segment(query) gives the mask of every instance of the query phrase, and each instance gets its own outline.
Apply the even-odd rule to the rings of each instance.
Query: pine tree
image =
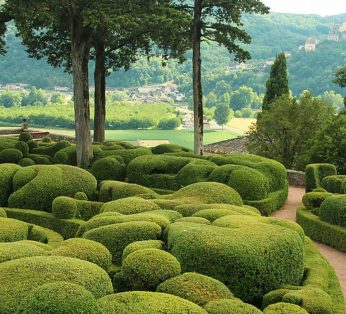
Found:
[[[270,104],[274,101],[279,97],[286,94],[289,94],[288,80],[287,75],[286,58],[284,53],[280,53],[280,54],[276,56],[276,59],[271,69],[270,76],[266,83],[266,92],[264,97],[262,106],[262,110],[266,110],[270,109]]]

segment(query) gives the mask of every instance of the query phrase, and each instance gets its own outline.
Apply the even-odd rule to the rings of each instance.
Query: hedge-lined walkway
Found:
[[[331,247],[321,243],[315,242],[319,250],[327,259],[334,268],[340,281],[343,291],[345,299],[346,301],[346,254]],[[302,198],[305,193],[305,189],[303,188],[289,186],[289,193],[287,201],[283,208],[276,212],[271,215],[273,216],[283,218],[283,219],[295,221],[296,211],[297,208],[301,202]]]

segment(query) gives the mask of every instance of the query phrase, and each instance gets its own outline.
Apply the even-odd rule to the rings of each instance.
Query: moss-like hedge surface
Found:
[[[131,313],[146,314],[150,313],[171,314],[181,314],[185,313],[194,314],[207,314],[207,312],[196,304],[175,296],[167,294],[154,292],[126,292],[107,296],[106,296],[98,300],[98,304],[105,313],[110,314],[126,314]]]
[[[112,284],[106,272],[95,264],[85,261],[68,257],[50,256],[39,256],[37,257],[28,257],[5,262],[0,264],[0,297],[1,301],[0,306],[0,312],[5,314],[16,312],[19,305],[19,300],[23,300],[32,290],[44,284],[59,281],[65,281],[81,285],[92,293],[97,299],[113,292]]]
[[[254,306],[243,302],[240,299],[234,298],[230,299],[224,299],[213,301],[210,302],[205,305],[204,308],[210,314],[235,314],[233,313],[242,314],[261,314],[262,312]],[[285,314],[279,312],[276,314]],[[292,313],[286,313],[288,314],[292,314],[295,312],[290,312]]]

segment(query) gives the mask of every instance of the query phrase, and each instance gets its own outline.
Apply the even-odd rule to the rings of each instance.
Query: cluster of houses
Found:
[[[0,84],[0,89],[6,90],[10,90],[19,91],[24,90],[30,87],[29,84],[21,83],[9,83],[5,84]],[[54,88],[53,90],[57,92],[69,92],[70,90],[70,88],[65,86],[54,86]]]

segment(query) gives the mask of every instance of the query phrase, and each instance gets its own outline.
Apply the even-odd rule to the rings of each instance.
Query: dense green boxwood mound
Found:
[[[6,262],[7,261],[21,258],[26,257],[39,256],[43,256],[47,255],[47,250],[44,249],[36,245],[22,241],[18,241],[16,242],[4,243],[0,243],[0,263]]]
[[[35,165],[35,162],[30,158],[25,158],[21,159],[18,163],[18,165],[22,167],[26,167],[30,166]]]
[[[15,145],[15,148],[22,152],[23,157],[28,157],[29,153],[29,147],[27,143],[22,141],[18,141]]]
[[[305,173],[306,188],[306,192],[310,192],[315,189],[320,187],[322,182],[325,177],[330,176],[336,175],[337,173],[336,167],[334,165],[325,163],[321,163],[319,164],[310,164],[306,166]]]
[[[31,154],[27,157],[34,161],[35,164],[42,165],[49,165],[53,164],[52,158],[48,155]]]
[[[201,224],[205,224],[210,225],[211,223],[210,221],[204,218],[200,217],[183,217],[178,219],[174,222],[187,222]]]
[[[19,141],[29,142],[30,141],[33,139],[32,135],[28,132],[24,132],[20,133],[20,134],[18,138]]]
[[[44,284],[31,291],[21,302],[17,310],[16,314],[65,314],[69,313],[80,314],[103,314],[98,306],[97,301],[91,292],[87,290],[83,287],[77,284],[61,281],[52,283]]]
[[[116,181],[106,181],[101,181],[99,188],[99,200],[102,202],[108,202],[114,200],[135,196],[146,196],[150,198],[158,195],[155,192],[148,188],[140,185]]]
[[[14,219],[0,217],[0,242],[13,242],[27,239],[29,234],[29,226],[27,223]]]
[[[324,221],[328,222],[332,224],[338,225],[342,227],[346,227],[346,195],[333,195],[324,200],[321,205],[319,211],[319,216],[322,221]]]
[[[120,181],[124,180],[126,173],[126,165],[122,162],[119,161],[115,158],[111,157],[107,157],[96,161],[92,164],[91,172],[95,177],[96,179],[100,181],[107,180],[113,180]]]
[[[125,198],[112,201],[109,202],[104,204],[101,209],[101,212],[116,212],[128,215],[133,214],[161,209],[160,206],[149,200],[146,200],[142,198],[138,197],[127,197],[129,198]]]
[[[266,309],[265,308],[263,313],[266,314],[292,314],[290,313],[299,314],[309,314],[307,311],[297,305],[292,304],[288,303],[280,302],[275,304],[269,305]]]
[[[321,183],[321,187],[328,191],[328,192],[342,194],[346,194],[346,175],[334,175],[330,176],[324,177]]]
[[[128,255],[122,262],[122,270],[127,281],[127,285],[133,290],[144,290],[153,291],[162,282],[170,278],[177,276],[181,274],[181,266],[177,259],[172,255],[162,250],[153,248],[149,248],[136,251]]]
[[[234,297],[229,289],[221,282],[213,278],[203,275],[196,273],[188,273],[188,272],[179,276],[169,279],[162,283],[157,287],[157,291],[161,292],[175,295],[188,300],[201,306],[202,306],[211,301],[222,299],[226,299]]]
[[[70,239],[63,242],[56,248],[54,250],[50,251],[50,255],[60,256],[64,256],[76,258],[83,260],[88,261],[97,265],[106,270],[111,266],[112,262],[112,256],[108,249],[103,245],[97,242],[85,239],[75,238],[74,239]]]
[[[156,249],[163,250],[164,244],[165,243],[159,240],[146,240],[144,241],[137,241],[132,243],[125,247],[122,257],[123,260],[130,254],[137,251],[144,249],[152,248]]]
[[[54,154],[53,159],[54,163],[59,164],[73,165],[74,167],[77,163],[77,160],[76,145],[73,145],[66,147],[58,151]]]
[[[16,173],[21,167],[17,165],[13,164],[0,164],[0,206],[6,206],[9,197],[13,191],[13,178]]]
[[[227,206],[229,207],[211,208],[203,209],[198,211],[191,216],[195,217],[199,217],[204,218],[212,222],[217,219],[225,216],[234,215],[244,215],[255,216],[260,216],[249,208],[245,207],[238,206],[232,205]]]
[[[107,296],[106,296],[98,300],[98,303],[103,312],[109,314],[126,314],[130,313],[143,314],[153,313],[168,314],[183,314],[187,313],[192,314],[208,314],[205,310],[193,303],[175,296],[167,294],[154,292],[126,292]]]
[[[333,195],[333,194],[326,191],[318,191],[314,190],[314,191],[306,193],[303,197],[303,200],[302,200],[305,207],[309,210],[316,213],[318,216],[318,210],[325,199]]]
[[[157,146],[152,148],[151,150],[153,154],[159,154],[170,153],[174,153],[185,152],[192,153],[192,150],[182,146],[174,144],[161,144]]]
[[[227,227],[212,226],[189,223],[176,223],[169,226],[167,232],[167,245],[169,250],[181,263],[183,272],[193,271],[204,274],[219,280],[227,285],[234,295],[248,302],[258,302],[264,294],[285,284],[299,284],[303,276],[304,266],[303,260],[304,256],[304,246],[301,234],[289,227],[275,223],[264,223],[260,221],[255,223],[256,218],[242,215],[232,224],[228,221]],[[230,219],[238,216],[226,216]]]
[[[103,150],[95,151],[94,149],[94,154],[95,160],[98,160],[106,157],[113,156],[119,156],[122,158],[126,165],[128,164],[134,159],[140,156],[144,155],[148,155],[152,154],[150,149],[149,148],[141,147],[137,147],[132,149],[127,149],[107,150]]]
[[[0,152],[0,163],[18,163],[23,157],[23,153],[19,150],[15,148],[7,148],[9,149],[5,149]]]
[[[13,183],[14,191],[10,196],[8,200],[8,206],[15,208],[23,208],[47,211],[51,211],[52,201],[59,196],[69,196],[73,197],[76,192],[84,192],[88,197],[92,198],[97,186],[97,181],[91,174],[84,170],[79,168],[65,165],[37,165],[33,166],[27,167],[21,169],[16,172],[13,178]]]
[[[59,151],[68,147],[71,145],[68,141],[64,140],[59,142],[47,145],[41,146],[40,146],[37,148],[32,149],[32,153],[35,154],[44,155],[48,155],[52,157]]]
[[[127,222],[116,224],[99,227],[95,229],[90,230],[83,234],[83,238],[93,240],[99,242],[108,248],[112,255],[113,263],[120,264],[124,248],[129,244],[136,241],[147,240],[156,240],[160,237],[161,233],[161,227],[155,223],[151,222],[141,221],[135,221],[133,222]]]
[[[98,266],[89,262],[68,257],[50,256],[38,256],[36,257],[28,257],[5,262],[0,264],[0,300],[0,312],[4,314],[11,313],[15,313],[19,306],[19,300],[23,300],[32,290],[44,284],[59,281],[65,281],[81,285],[92,293],[97,299],[113,292],[111,282],[106,272]]]
[[[259,314],[263,312],[261,311],[254,306],[243,302],[240,299],[234,298],[230,299],[222,299],[210,302],[205,305],[204,308],[209,314]],[[290,314],[295,314],[294,312]],[[280,311],[279,313],[276,314],[280,314]]]

